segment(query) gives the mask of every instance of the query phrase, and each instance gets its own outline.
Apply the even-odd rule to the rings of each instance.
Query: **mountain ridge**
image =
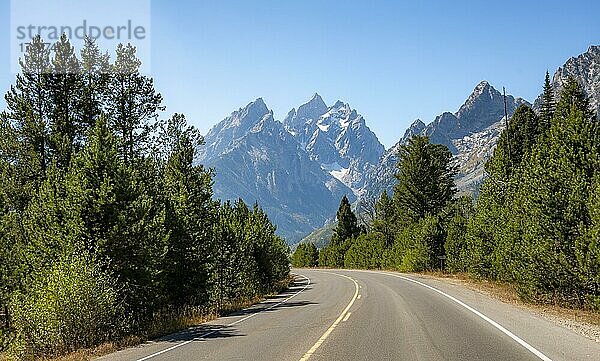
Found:
[[[461,191],[475,195],[485,176],[484,165],[492,154],[498,138],[506,123],[504,115],[504,95],[485,80],[477,84],[457,110],[442,112],[427,124],[418,118],[404,131],[397,143],[386,149],[360,113],[349,104],[339,100],[329,106],[317,92],[309,100],[290,110],[282,121],[276,120],[261,97],[235,111],[212,128],[205,137],[206,145],[199,151],[199,160],[215,170],[215,196],[224,199],[242,198],[248,203],[259,201],[279,227],[279,233],[294,241],[332,221],[342,195],[348,195],[352,201],[377,198],[384,189],[392,190],[399,147],[416,135],[428,135],[432,142],[446,145],[453,154],[453,163],[458,169],[456,184]],[[592,106],[600,110],[600,46],[591,46],[586,53],[571,58],[553,74],[552,86],[557,95],[568,76],[575,76],[590,96]],[[506,94],[506,104],[509,117],[522,104],[530,105],[525,99]],[[539,97],[534,104],[534,109],[539,106]]]

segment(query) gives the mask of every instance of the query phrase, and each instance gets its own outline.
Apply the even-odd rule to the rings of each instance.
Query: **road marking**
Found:
[[[454,297],[444,292],[426,284],[410,278],[391,273],[374,271],[374,273],[378,273],[395,277],[414,283],[429,289],[451,300],[465,308],[490,324],[503,333],[508,336],[542,360],[547,361],[553,361],[541,352],[496,322],[475,309]]]
[[[352,312],[348,312],[342,321],[342,322],[346,322],[349,318],[351,316]]]
[[[363,295],[359,294],[357,298],[357,299],[361,299],[361,296]]]
[[[349,303],[339,316],[312,347],[309,351],[307,351],[304,355],[299,361],[307,361],[315,352],[328,337],[331,333],[344,318],[355,301],[358,297],[359,287],[358,283],[352,278],[345,275],[334,273],[330,273],[349,279],[354,283],[355,287],[355,292],[350,302]]]
[[[284,303],[290,300],[306,289],[310,285],[311,281],[308,277],[298,274],[298,276],[302,277],[308,281],[304,287],[300,290],[282,301],[265,309],[258,312],[252,314],[241,319],[226,325],[223,327],[230,327],[240,323],[253,317],[265,311],[267,311]],[[198,341],[221,330],[219,329],[205,333],[192,339],[181,343],[160,351],[147,356],[137,360],[138,361],[144,361],[153,358],[162,354],[166,353],[195,341]]]

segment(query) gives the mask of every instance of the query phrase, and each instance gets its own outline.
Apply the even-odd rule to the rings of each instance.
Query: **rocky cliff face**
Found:
[[[600,46],[590,46],[586,52],[578,56],[568,59],[565,64],[557,69],[552,78],[551,86],[554,90],[555,96],[559,95],[563,85],[569,77],[575,78],[582,86],[590,100],[590,104],[598,115],[600,111]],[[534,107],[536,110],[540,108],[541,102],[541,96],[536,99]]]
[[[319,156],[326,157],[328,153],[312,150],[312,154],[307,151],[308,147],[300,142],[297,134],[288,131],[281,122],[275,120],[261,98],[236,111],[212,128],[205,138],[205,146],[201,147],[199,161],[215,170],[215,182],[214,187],[215,197],[225,200],[241,199],[250,204],[258,202],[278,227],[278,232],[290,241],[298,240],[308,233],[321,226],[333,216],[343,195],[348,195],[351,199],[355,199],[354,192],[342,182],[324,169],[317,160]],[[297,114],[309,114],[312,107],[301,107]],[[337,149],[333,154],[338,154]]]
[[[310,155],[312,159],[320,165],[322,169],[330,174],[350,188],[357,196],[362,192],[365,186],[366,174],[371,167],[377,164],[385,149],[376,136],[367,126],[364,118],[354,109],[349,104],[338,101],[333,106],[327,107],[319,95],[315,95],[309,102],[300,106],[296,112],[293,108],[289,113],[283,123],[290,132]]]
[[[428,136],[433,143],[446,145],[454,154],[453,163],[458,169],[456,182],[459,190],[467,193],[476,194],[479,186],[483,179],[484,164],[492,153],[504,123],[504,96],[486,81],[482,81],[475,88],[460,108],[455,113],[449,112],[443,112],[427,125],[418,119],[412,123],[398,143],[386,151],[369,177],[367,189],[370,198],[374,198],[385,189],[391,192],[396,180],[392,177],[396,171],[395,167],[398,161],[397,154],[400,146],[407,143],[410,138],[419,135]],[[527,102],[522,99],[506,95],[507,111],[510,117],[518,106]]]
[[[376,199],[382,191],[394,187],[398,148],[416,135],[428,135],[432,142],[447,145],[454,155],[453,162],[458,170],[456,184],[460,191],[476,195],[484,177],[484,164],[491,156],[501,132],[505,127],[503,95],[486,81],[481,81],[456,112],[443,112],[428,124],[417,119],[405,132],[396,145],[386,150],[360,114],[348,104],[340,101],[328,106],[317,93],[309,101],[290,111],[282,122],[275,120],[263,100],[259,99],[236,111],[212,128],[205,138],[206,144],[200,151],[200,161],[215,169],[215,195],[222,199],[243,199],[248,203],[259,202],[279,228],[279,233],[292,242],[333,220],[340,198],[345,194],[351,198]],[[587,52],[567,61],[553,76],[552,85],[557,95],[568,77],[573,76],[582,84],[594,108],[600,110],[600,46],[591,46]],[[524,100],[507,94],[506,103],[509,116],[522,104],[529,104]]]

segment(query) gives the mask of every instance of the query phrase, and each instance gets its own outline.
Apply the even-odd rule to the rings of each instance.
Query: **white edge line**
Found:
[[[553,361],[548,357],[541,352],[496,322],[475,309],[454,297],[444,292],[426,284],[413,279],[392,273],[382,272],[373,272],[399,278],[419,285],[438,293],[460,305],[490,324],[503,333],[508,336],[542,360],[547,361]]]
[[[352,278],[348,276],[341,274],[330,272],[323,272],[332,274],[346,278],[350,280],[354,283],[355,287],[355,292],[352,299],[346,307],[338,317],[319,339],[311,348],[310,350],[305,353],[299,361],[307,361],[316,351],[321,345],[329,336],[331,333],[344,318],[358,297],[359,287],[358,283]]]
[[[298,276],[302,277],[308,281],[304,287],[300,290],[289,297],[278,303],[270,306],[258,312],[254,313],[232,323],[228,324],[222,327],[230,327],[240,323],[259,314],[269,310],[282,304],[290,300],[302,292],[309,286],[311,282],[310,278],[300,274]],[[136,361],[144,361],[153,358],[162,354],[166,353],[195,341],[198,341],[206,337],[215,333],[220,330],[213,330],[189,340],[160,351],[144,357]]]

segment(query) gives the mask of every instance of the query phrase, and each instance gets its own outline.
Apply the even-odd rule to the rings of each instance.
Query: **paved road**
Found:
[[[494,300],[488,297],[453,284],[393,273],[337,270],[302,270],[293,271],[299,275],[297,283],[287,292],[239,313],[210,322],[202,326],[149,343],[105,356],[101,360],[303,360],[487,360],[600,360],[600,344],[537,316],[526,310]]]

